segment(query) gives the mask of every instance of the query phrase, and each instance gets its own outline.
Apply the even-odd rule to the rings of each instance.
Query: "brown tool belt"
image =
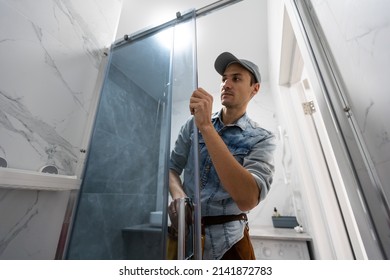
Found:
[[[242,220],[247,221],[247,215],[244,213],[240,213],[242,214],[235,215],[231,215],[213,216],[206,216],[202,217],[202,225],[205,226],[220,224],[222,224],[233,221]]]

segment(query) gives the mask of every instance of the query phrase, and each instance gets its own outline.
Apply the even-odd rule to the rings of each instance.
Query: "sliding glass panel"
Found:
[[[166,259],[166,253],[168,190],[168,165],[170,152],[171,122],[183,122],[189,115],[188,106],[189,98],[195,86],[196,77],[195,52],[195,13],[191,12],[161,26],[130,36],[113,47],[97,113],[83,182],[80,192],[78,204],[68,245],[66,259]],[[187,256],[193,255],[193,243],[191,233],[186,244]],[[185,103],[187,109],[185,113],[175,107],[172,118],[172,98],[175,105]],[[177,138],[177,131],[173,131],[173,137]]]
[[[86,170],[67,254],[67,259],[162,259],[164,255],[162,217],[163,201],[167,201],[167,170],[170,129],[169,125],[170,111],[169,99],[173,29],[170,27],[131,43],[125,43],[113,49],[107,76],[103,88],[90,147]]]

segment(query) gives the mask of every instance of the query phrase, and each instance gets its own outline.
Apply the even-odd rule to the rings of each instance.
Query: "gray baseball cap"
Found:
[[[257,83],[261,83],[261,76],[257,65],[250,61],[243,59],[239,59],[232,54],[228,52],[223,52],[217,57],[215,61],[214,66],[217,72],[218,72],[222,77],[226,69],[230,64],[237,63],[239,64],[245,68],[254,75],[255,79]]]

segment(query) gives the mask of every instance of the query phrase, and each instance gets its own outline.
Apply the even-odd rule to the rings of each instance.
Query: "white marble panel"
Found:
[[[114,40],[123,0],[65,0],[61,1],[53,0],[20,1],[0,0],[0,156],[6,158],[11,169],[20,170],[37,171],[45,164],[55,164],[62,175],[75,175],[75,170],[79,160],[84,137],[88,136],[87,120],[95,108],[91,104],[98,96],[100,88],[96,87],[103,52]],[[55,254],[69,196],[69,191],[47,191],[4,189],[0,188],[0,259],[53,259]]]
[[[119,20],[119,15],[122,3],[122,0],[82,0],[84,1],[70,0],[57,1],[49,0],[21,1],[5,0],[1,0],[14,9],[29,21],[43,29],[69,48],[77,50],[80,48],[90,52],[93,57],[94,50],[98,50],[102,46],[107,46],[113,41]],[[95,61],[99,63],[99,57]]]
[[[45,164],[56,164],[62,174],[73,175],[80,156],[79,151],[81,147],[90,110],[91,100],[96,96],[95,88],[103,49],[111,44],[115,36],[122,1],[97,0],[93,1],[54,1],[50,0],[28,1],[12,1],[2,0],[0,4],[0,45],[0,56],[2,62],[0,66],[0,132],[2,136],[0,140],[0,149],[9,163],[9,167],[36,171]]]
[[[0,189],[0,219],[1,223],[0,232],[0,259],[53,259],[55,254],[69,194],[69,192],[24,191],[20,190],[10,190]]]

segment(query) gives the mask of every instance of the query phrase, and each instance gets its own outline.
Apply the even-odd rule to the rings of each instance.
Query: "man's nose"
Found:
[[[221,83],[223,84],[221,85],[223,89],[230,88],[231,86],[231,81],[230,83],[229,79],[227,79]]]

